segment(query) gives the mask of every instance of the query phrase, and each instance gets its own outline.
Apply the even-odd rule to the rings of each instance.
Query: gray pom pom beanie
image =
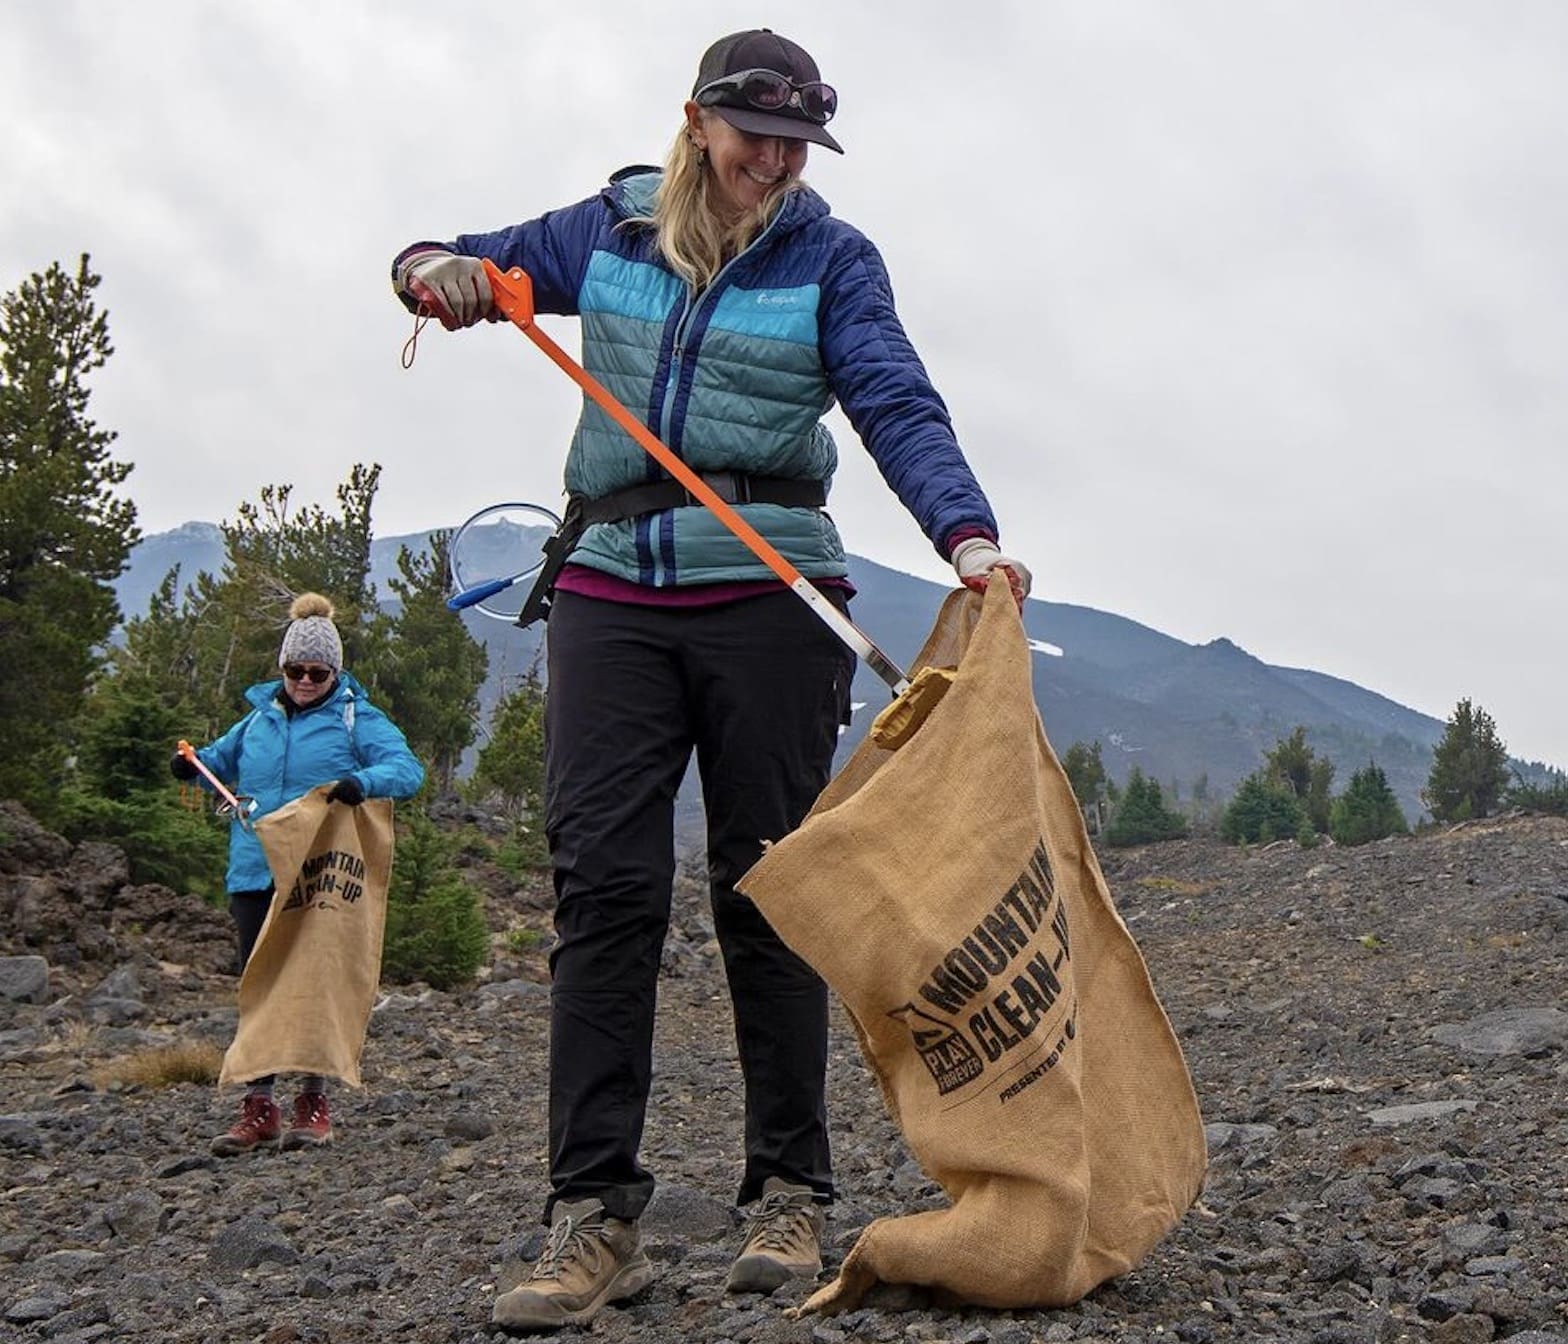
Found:
[[[278,665],[310,662],[323,664],[337,671],[342,671],[343,655],[341,637],[332,619],[333,609],[329,601],[315,594],[305,594],[297,598],[291,608],[292,620],[284,636],[278,658]]]

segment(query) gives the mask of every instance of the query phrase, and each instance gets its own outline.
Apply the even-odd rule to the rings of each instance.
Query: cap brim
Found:
[[[808,140],[842,154],[843,149],[824,126],[804,118],[772,113],[749,108],[736,108],[723,105],[712,105],[711,110],[737,129],[750,134]]]

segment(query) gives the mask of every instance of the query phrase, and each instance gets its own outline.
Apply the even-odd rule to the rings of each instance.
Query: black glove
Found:
[[[171,774],[179,781],[188,781],[196,779],[199,773],[196,764],[182,753],[176,751],[170,761]]]
[[[357,806],[365,800],[364,789],[354,777],[344,777],[334,783],[327,795],[327,802],[341,802],[350,806]]]

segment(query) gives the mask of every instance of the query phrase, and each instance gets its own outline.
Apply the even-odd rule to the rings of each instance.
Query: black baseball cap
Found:
[[[739,31],[716,41],[704,52],[692,91],[693,99],[704,89],[727,76],[756,68],[778,73],[797,86],[821,81],[817,63],[802,47],[766,28]],[[754,134],[804,139],[842,153],[841,147],[821,123],[808,117],[802,109],[794,104],[774,110],[761,110],[749,104],[738,89],[711,90],[701,101],[737,129]]]

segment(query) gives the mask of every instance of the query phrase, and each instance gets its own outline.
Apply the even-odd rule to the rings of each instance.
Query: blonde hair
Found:
[[[664,163],[662,181],[655,198],[652,214],[631,222],[650,225],[655,231],[658,249],[674,271],[698,292],[706,288],[726,263],[746,247],[770,223],[789,193],[804,184],[797,178],[788,178],[769,193],[757,208],[732,221],[714,201],[715,185],[704,154],[692,141],[688,124],[683,121]],[[704,117],[716,115],[704,110]]]

